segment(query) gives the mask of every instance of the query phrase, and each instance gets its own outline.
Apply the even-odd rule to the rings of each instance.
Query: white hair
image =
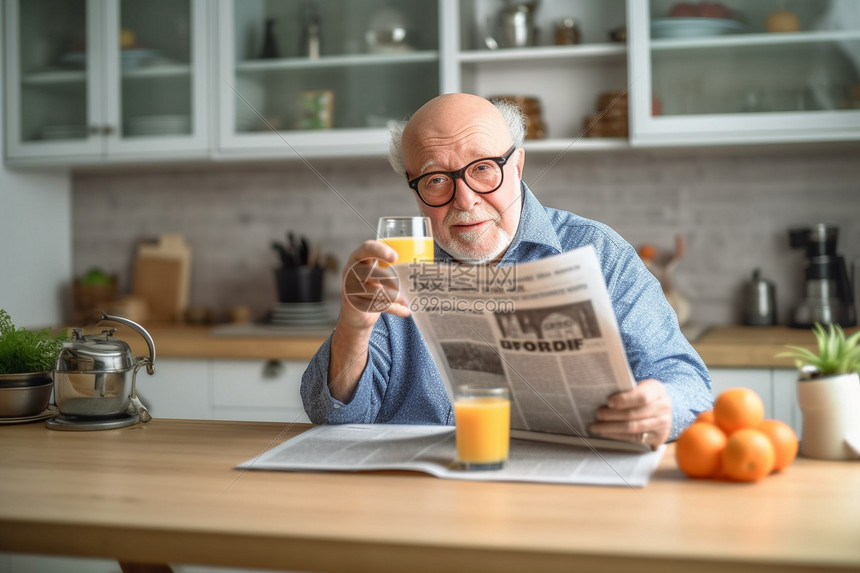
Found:
[[[502,99],[500,100],[491,100],[494,105],[500,112],[507,128],[514,146],[518,148],[522,147],[526,133],[526,117],[520,107],[512,101]],[[390,123],[388,128],[389,142],[389,163],[397,174],[405,176],[406,172],[402,151],[402,136],[408,120]]]

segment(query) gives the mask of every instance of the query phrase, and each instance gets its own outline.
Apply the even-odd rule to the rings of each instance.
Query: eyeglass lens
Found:
[[[494,191],[500,186],[502,179],[502,167],[492,159],[482,159],[468,165],[462,170],[462,176],[466,183],[473,191],[486,193]],[[446,173],[432,173],[418,181],[417,190],[425,200],[431,203],[446,202],[454,192],[456,175],[454,177]]]

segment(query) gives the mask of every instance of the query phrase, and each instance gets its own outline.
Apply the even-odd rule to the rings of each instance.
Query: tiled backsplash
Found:
[[[804,256],[789,248],[787,228],[823,222],[840,226],[840,251],[850,260],[860,255],[860,154],[855,146],[805,149],[640,151],[568,153],[560,158],[550,154],[528,153],[524,178],[544,205],[571,211],[607,223],[634,245],[650,243],[669,251],[678,232],[686,238],[686,254],[675,272],[675,285],[692,301],[694,322],[725,324],[740,320],[741,289],[757,266],[776,286],[780,322],[785,323],[801,294]],[[373,236],[377,217],[387,214],[408,214],[418,211],[410,191],[382,158],[312,162],[319,176],[301,162],[243,164],[77,173],[73,179],[73,257],[76,277],[95,265],[120,275],[120,292],[128,292],[136,242],[168,232],[182,232],[193,250],[190,304],[211,307],[217,313],[243,303],[259,318],[276,303],[273,269],[279,262],[269,243],[284,239],[287,229],[308,237],[343,262],[358,243]],[[328,295],[337,299],[340,275],[326,275]]]

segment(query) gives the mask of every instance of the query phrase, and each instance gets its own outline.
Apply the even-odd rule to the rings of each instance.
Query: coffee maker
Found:
[[[822,224],[817,224],[807,228],[789,229],[790,247],[795,248],[802,248],[806,250],[807,260],[805,272],[805,296],[793,313],[792,326],[800,328],[811,328],[817,323],[823,324],[836,323],[843,327],[856,326],[856,316],[853,296],[844,258],[836,253],[838,234],[838,227]]]

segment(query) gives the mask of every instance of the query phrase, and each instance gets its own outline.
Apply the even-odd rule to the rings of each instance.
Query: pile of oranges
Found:
[[[773,472],[782,470],[792,463],[798,453],[798,439],[791,427],[777,420],[764,419],[764,405],[760,397],[752,390],[738,387],[726,390],[716,398],[713,410],[701,413],[693,424],[684,431],[676,442],[676,459],[679,467],[688,477],[724,479],[746,482],[759,481]]]

